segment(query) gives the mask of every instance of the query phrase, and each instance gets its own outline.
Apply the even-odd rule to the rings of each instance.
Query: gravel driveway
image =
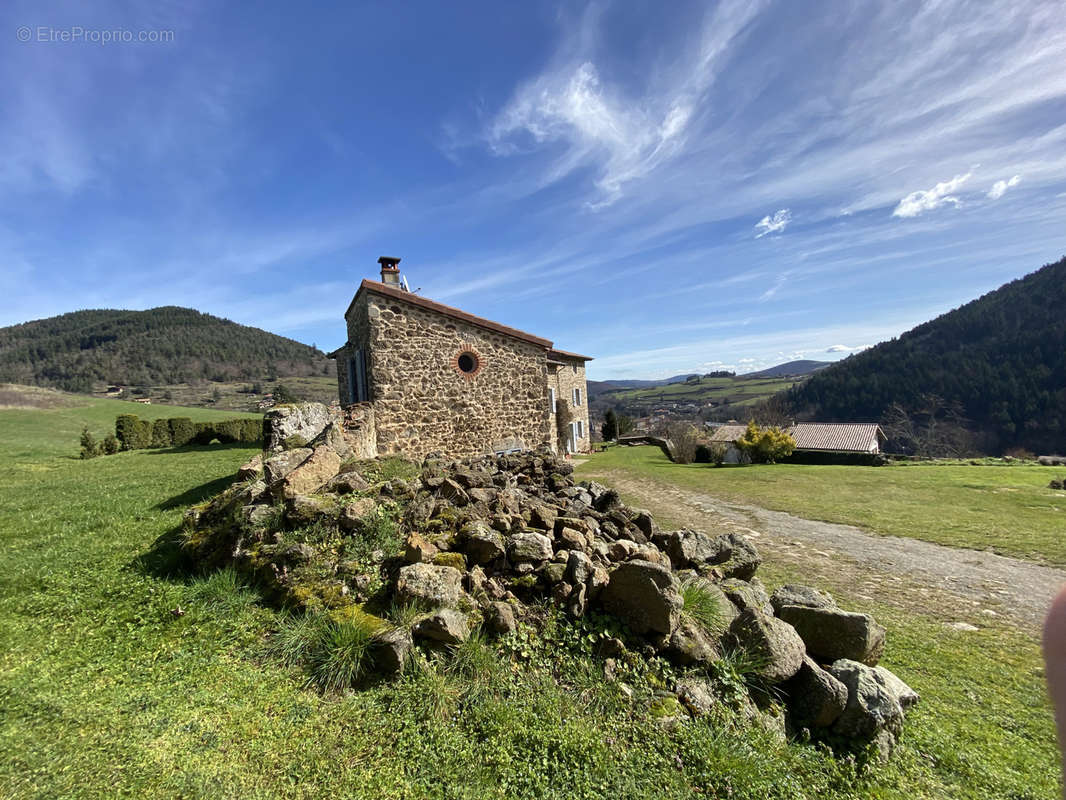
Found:
[[[848,586],[857,596],[939,616],[947,625],[964,630],[1007,621],[1037,632],[1053,596],[1066,581],[1066,571],[982,551],[959,549],[908,538],[877,535],[852,526],[803,519],[790,514],[734,502],[619,471],[603,471],[594,477],[614,486],[631,501],[677,523],[706,530],[734,529],[753,537],[761,552],[772,562],[787,565],[813,583],[821,581]]]

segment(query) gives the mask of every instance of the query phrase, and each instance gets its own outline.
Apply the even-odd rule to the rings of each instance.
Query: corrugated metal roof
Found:
[[[788,430],[795,440],[797,449],[864,452],[872,452],[879,450],[880,440],[884,440],[884,435],[877,424],[811,423],[800,423]]]
[[[879,452],[881,442],[885,437],[876,423],[860,424],[836,423],[800,423],[785,429],[796,440],[796,450],[812,450],[866,452]],[[724,425],[716,429],[709,439],[713,442],[734,442],[744,434],[746,425]]]

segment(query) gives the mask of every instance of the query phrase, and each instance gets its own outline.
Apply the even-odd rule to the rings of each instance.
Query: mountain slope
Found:
[[[88,393],[99,383],[131,384],[174,384],[208,379],[219,380],[256,379],[333,374],[328,358],[318,349],[265,331],[182,307],[163,307],[142,311],[110,310],[84,310],[0,329],[0,380]]]
[[[744,378],[764,378],[807,375],[830,365],[832,362],[809,360],[796,360],[777,365],[767,369],[756,372],[745,374]]]
[[[928,396],[938,396],[945,406],[957,406],[968,428],[982,435],[982,449],[993,450],[1021,446],[1040,452],[1066,451],[1066,257],[922,325],[899,337],[825,368],[788,392],[786,400],[794,413],[830,421],[880,420],[894,403],[914,413],[929,406]]]

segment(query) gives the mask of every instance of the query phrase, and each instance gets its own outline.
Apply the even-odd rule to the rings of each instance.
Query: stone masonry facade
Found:
[[[565,453],[568,449],[574,452],[586,452],[591,446],[585,365],[583,360],[552,351],[549,356],[548,373],[548,386],[554,389],[555,406],[552,410],[553,419],[551,445],[556,452]],[[578,396],[575,405],[575,389]]]
[[[435,452],[454,457],[534,449],[545,444],[557,452],[588,450],[589,440],[584,357],[551,351],[551,342],[441,305],[383,283],[364,280],[346,314],[348,342],[335,353],[340,401],[347,408],[359,405],[363,430],[373,430],[378,455],[398,454],[416,460]],[[569,444],[560,438],[549,387],[554,389],[555,399],[571,404],[564,414],[580,424],[580,436]],[[580,405],[573,407],[575,387],[580,391]]]

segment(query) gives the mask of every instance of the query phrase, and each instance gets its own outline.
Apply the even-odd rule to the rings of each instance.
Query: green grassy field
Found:
[[[713,378],[701,377],[698,382],[684,382],[662,386],[619,390],[601,395],[602,399],[620,403],[643,403],[670,402],[703,404],[728,402],[732,405],[749,405],[793,386],[798,381],[791,379],[769,378]]]
[[[245,393],[255,382],[247,380],[237,381],[206,381],[198,385],[186,384],[145,386],[154,404],[243,411],[255,411],[255,404],[263,396]],[[329,403],[337,399],[337,377],[332,373],[327,376],[297,377],[283,377],[273,381],[259,380],[264,392],[271,392],[279,383],[284,385],[288,390],[303,400]]]
[[[981,549],[1058,566],[1066,565],[1066,493],[1046,488],[1051,478],[1066,474],[1066,470],[1031,465],[979,466],[930,462],[902,463],[883,467],[817,466],[782,464],[716,468],[706,464],[673,465],[657,447],[617,448],[593,455],[584,471],[621,469],[727,499],[749,503],[811,519],[855,525],[878,533],[915,538],[952,546]]]
[[[304,674],[280,666],[266,650],[266,638],[282,617],[229,573],[188,574],[174,554],[174,530],[185,507],[223,488],[252,449],[233,446],[137,451],[82,462],[74,456],[83,423],[102,435],[121,406],[111,400],[48,410],[0,410],[0,545],[0,797],[346,797],[373,798],[591,797],[880,798],[1050,798],[1058,796],[1055,747],[1034,640],[1008,629],[960,635],[925,617],[902,617],[891,608],[870,607],[890,629],[885,663],[923,693],[892,763],[866,771],[810,745],[782,745],[765,732],[724,721],[689,723],[667,732],[646,712],[655,676],[627,676],[636,693],[633,702],[602,676],[602,664],[587,655],[568,626],[541,643],[520,641],[495,649],[475,645],[451,669],[428,669],[358,692],[326,696],[304,686]],[[774,582],[796,577],[767,564],[763,573]],[[174,413],[172,408],[135,406],[136,413]],[[844,587],[831,587],[845,604],[858,605]]]

